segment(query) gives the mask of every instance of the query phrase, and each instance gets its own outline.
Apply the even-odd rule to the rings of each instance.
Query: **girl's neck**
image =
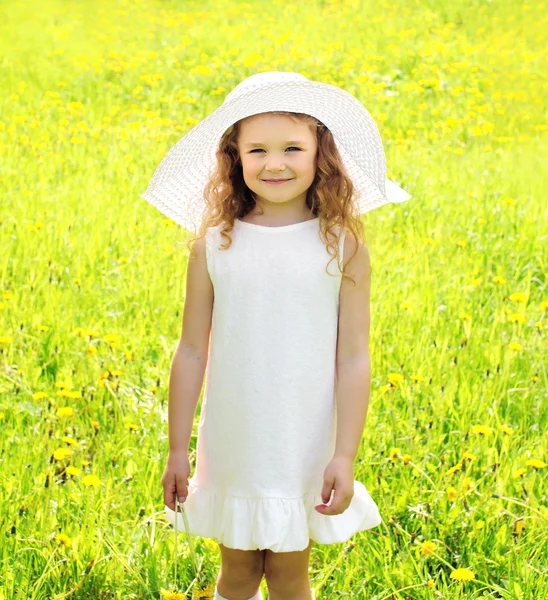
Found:
[[[311,220],[316,218],[312,210],[307,210],[306,212],[295,214],[285,213],[287,214],[272,214],[268,215],[264,213],[258,213],[253,210],[239,220],[241,221],[259,225],[275,227],[295,224]]]

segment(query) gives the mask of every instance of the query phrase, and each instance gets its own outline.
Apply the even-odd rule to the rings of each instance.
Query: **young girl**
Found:
[[[220,108],[203,120],[172,148],[157,169],[143,197],[168,216],[195,233],[189,260],[182,332],[173,360],[169,388],[169,454],[162,479],[166,516],[183,531],[185,522],[175,511],[175,495],[183,502],[191,533],[218,540],[222,563],[215,591],[216,600],[262,599],[259,586],[264,574],[271,600],[310,600],[308,563],[312,542],[327,544],[345,542],[354,534],[381,524],[379,512],[363,483],[354,479],[353,463],[358,451],[367,412],[370,385],[369,332],[370,267],[359,215],[383,204],[407,200],[411,196],[386,178],[385,156],[377,127],[366,109],[352,95],[335,86],[312,81],[298,73],[270,72],[253,75],[236,86]],[[189,443],[205,372],[206,384],[198,428],[196,470],[190,480]]]

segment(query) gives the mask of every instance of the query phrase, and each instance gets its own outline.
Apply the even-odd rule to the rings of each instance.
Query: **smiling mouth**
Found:
[[[266,180],[261,180],[270,183],[279,183],[292,180],[293,179],[275,179],[271,180],[265,179]]]

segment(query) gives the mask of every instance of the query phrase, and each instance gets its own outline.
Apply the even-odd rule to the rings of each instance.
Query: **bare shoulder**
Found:
[[[343,264],[346,269],[346,273],[356,281],[356,286],[364,285],[369,280],[371,272],[370,254],[366,245],[362,239],[355,240],[353,235],[347,231],[345,236],[343,254]],[[354,285],[344,277],[342,285],[348,288],[348,284]]]
[[[201,356],[206,356],[209,338],[214,297],[214,291],[207,267],[206,254],[206,243],[205,236],[192,241],[191,246],[186,277],[186,291],[183,315],[183,323],[180,344],[199,350]]]
[[[201,237],[196,239],[190,244],[190,252],[189,259],[196,260],[203,262],[207,261],[206,260],[206,236]]]
[[[341,281],[337,349],[337,365],[349,363],[368,355],[370,319],[370,277],[371,273],[369,252],[364,242],[360,238],[356,241],[352,235],[347,232],[344,243],[344,265],[345,272],[351,279],[343,277]]]
[[[211,282],[207,265],[207,258],[206,254],[207,250],[206,245],[206,236],[195,239],[190,245],[190,250],[187,271],[187,279],[191,278],[190,285],[197,286],[202,288],[208,284],[211,286],[213,282]]]

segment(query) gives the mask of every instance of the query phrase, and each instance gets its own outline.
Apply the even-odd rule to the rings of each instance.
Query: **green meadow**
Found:
[[[140,198],[159,162],[175,142],[217,107],[236,84],[254,72],[288,70],[347,89],[364,104],[378,124],[387,157],[388,176],[414,196],[406,204],[388,204],[363,216],[372,263],[371,338],[372,381],[368,416],[354,470],[379,506],[383,523],[340,544],[312,546],[309,575],[316,599],[406,600],[487,598],[541,600],[548,597],[547,413],[548,232],[546,43],[547,3],[485,0],[364,2],[356,1],[163,1],[1,2],[0,8],[0,600],[211,598],[221,559],[216,540],[175,533],[165,517],[161,479],[167,453],[167,404],[170,361],[181,331],[188,254],[184,243],[191,235]],[[194,465],[199,403],[191,445]]]

